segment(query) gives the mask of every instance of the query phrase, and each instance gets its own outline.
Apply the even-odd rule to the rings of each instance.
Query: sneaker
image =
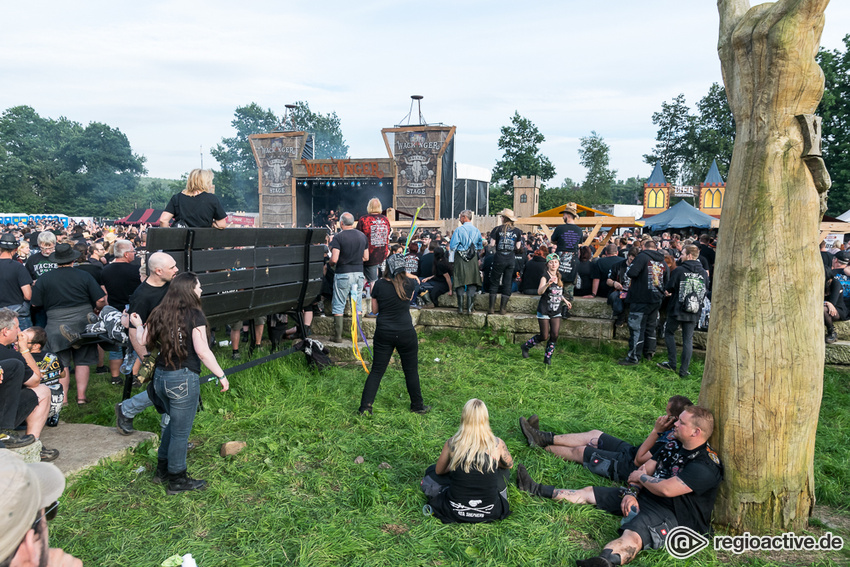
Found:
[[[639,361],[635,360],[632,360],[628,358],[625,358],[618,361],[618,364],[622,366],[635,366],[639,364]]]
[[[686,378],[689,376],[691,376],[691,373],[687,371],[683,371],[685,372],[680,372],[679,375],[680,378]]]
[[[124,381],[123,377],[119,375],[118,377],[112,376],[110,379],[110,383],[113,385],[122,385]]]
[[[41,462],[51,462],[55,460],[59,455],[59,451],[55,449],[49,449],[45,447],[42,447],[40,457]]]
[[[8,433],[0,433],[0,439],[5,445],[7,449],[12,449],[24,447],[30,445],[35,442],[36,438],[31,434],[27,434],[22,436],[18,436]]]
[[[425,415],[425,414],[429,413],[432,408],[432,406],[430,405],[426,405],[421,408],[416,410],[412,409],[411,408],[411,412],[421,415]]]
[[[132,376],[132,387],[134,388],[138,388],[142,386],[142,384],[139,379],[138,376]]]
[[[62,336],[72,345],[81,339],[81,335],[74,331],[66,325],[59,325],[59,330]]]
[[[665,370],[676,371],[676,368],[669,363],[669,361],[663,361],[665,362],[657,363],[657,367]]]
[[[241,355],[239,351],[237,350],[233,350],[231,355],[231,359],[234,360],[239,360],[241,359]]]
[[[133,424],[133,418],[127,418],[123,413],[120,402],[115,404],[116,426],[120,435],[131,435],[134,431]]]
[[[832,344],[836,342],[838,340],[836,332],[832,332],[825,337],[825,343],[828,344]]]
[[[95,369],[95,374],[103,374],[109,372],[109,368],[105,366],[97,366]]]

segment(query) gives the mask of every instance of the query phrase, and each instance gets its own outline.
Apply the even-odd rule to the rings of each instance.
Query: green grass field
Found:
[[[493,431],[507,442],[516,462],[524,463],[536,479],[568,489],[609,482],[539,449],[530,449],[518,429],[518,417],[538,413],[543,429],[573,433],[596,428],[639,444],[645,437],[671,394],[683,394],[697,400],[703,366],[699,359],[690,367],[694,375],[685,381],[648,363],[628,369],[614,364],[623,349],[561,341],[549,369],[543,366],[541,348],[523,361],[517,345],[501,345],[497,335],[432,333],[420,339],[420,374],[425,401],[435,407],[426,417],[411,413],[400,367],[395,361],[383,379],[372,418],[355,414],[366,373],[358,366],[335,367],[319,374],[310,371],[300,353],[232,377],[232,391],[222,395],[212,383],[203,387],[204,410],[196,418],[191,439],[199,445],[189,456],[189,474],[210,481],[208,490],[170,497],[150,480],[156,463],[156,446],[146,442],[126,459],[92,468],[69,483],[58,518],[51,524],[51,543],[83,559],[86,565],[155,566],[174,554],[192,553],[200,566],[369,565],[573,565],[573,560],[595,554],[616,535],[619,519],[592,508],[533,498],[515,489],[515,472],[508,492],[513,514],[503,522],[487,525],[445,525],[421,512],[425,499],[418,486],[426,467],[435,461],[445,440],[456,431],[464,402],[476,396],[488,404]],[[827,369],[815,461],[817,499],[837,521],[848,525],[850,502],[850,385],[845,371]],[[641,553],[633,565],[842,564],[849,561],[848,544],[842,552],[816,555],[772,554],[719,555],[709,549],[686,561],[676,561],[664,551]],[[67,421],[114,425],[113,405],[121,394],[100,375],[93,380],[89,396],[94,403],[62,413]],[[219,457],[220,444],[232,440],[246,440],[249,446],[235,458]],[[158,432],[158,415],[149,409],[135,421],[136,428]],[[829,529],[850,541],[850,533],[813,520],[810,533],[821,534]]]

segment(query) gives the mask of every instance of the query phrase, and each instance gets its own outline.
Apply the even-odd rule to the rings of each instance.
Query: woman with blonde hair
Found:
[[[467,523],[489,522],[504,519],[510,512],[506,489],[513,463],[512,457],[504,442],[493,434],[489,422],[489,413],[484,402],[478,399],[471,399],[463,407],[461,424],[456,434],[445,442],[437,464],[429,466],[420,487],[426,495],[432,513],[444,523],[462,522]]]
[[[227,226],[226,214],[220,201],[214,193],[213,174],[212,170],[195,169],[190,172],[187,181],[186,188],[180,193],[173,195],[159,219],[159,226],[168,228],[173,219],[175,227],[205,228],[211,227],[223,229]]]

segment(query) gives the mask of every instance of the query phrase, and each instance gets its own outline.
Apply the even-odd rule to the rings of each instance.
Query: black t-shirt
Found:
[[[0,307],[23,304],[24,299],[21,287],[33,284],[32,278],[25,267],[18,262],[12,259],[0,259]]]
[[[188,227],[203,228],[208,228],[212,226],[213,221],[224,219],[227,216],[217,196],[211,193],[203,192],[193,196],[186,195],[181,192],[172,196],[164,211],[174,215],[175,222],[181,222]]]
[[[516,228],[512,228],[505,231],[503,225],[494,228],[490,234],[490,239],[495,241],[495,250],[498,255],[513,256],[515,244],[522,238],[522,232]]]
[[[0,345],[0,361],[9,360],[19,360],[24,366],[24,382],[28,381],[32,377],[33,373],[32,369],[27,364],[23,356],[18,351],[14,349],[13,345]]]
[[[166,370],[175,370],[181,368],[185,368],[197,374],[200,374],[201,364],[200,360],[195,350],[193,340],[193,329],[206,325],[206,319],[202,312],[198,310],[193,310],[186,315],[184,326],[173,331],[176,335],[173,340],[177,340],[181,342],[186,346],[187,352],[187,358],[182,360],[173,357],[170,363],[166,363],[164,355],[161,352],[156,361],[156,366]]]
[[[121,262],[113,262],[102,269],[102,280],[108,294],[108,304],[122,312],[129,303],[130,297],[139,286],[141,282],[140,280],[139,267],[131,263]]]
[[[33,280],[52,270],[56,269],[57,265],[56,263],[49,260],[49,256],[45,256],[40,252],[36,252],[28,258],[25,265]]]
[[[97,301],[105,295],[103,291],[97,284],[93,277],[85,272],[71,268],[59,268],[46,273],[37,280],[33,288],[32,305],[37,306],[42,306],[46,311],[55,308],[73,307],[88,304],[94,307]]]
[[[398,295],[392,281],[382,278],[375,282],[371,291],[371,297],[378,302],[378,314],[376,324],[376,333],[397,333],[414,329],[410,313],[410,299],[401,299]],[[412,279],[408,278],[404,284],[405,294],[411,297],[415,285]]]
[[[579,262],[578,269],[578,276],[580,276],[580,280],[581,287],[574,290],[574,296],[582,296],[592,294],[593,279],[598,279],[599,277],[595,261],[589,260],[591,261]]]
[[[446,496],[450,506],[449,510],[453,519],[457,521],[468,523],[488,522],[504,518],[510,511],[503,509],[508,503],[502,499],[500,493],[504,486],[504,475],[495,467],[493,471],[483,472],[472,466],[469,472],[465,472],[460,467],[448,473],[451,481]]]
[[[639,501],[644,498],[652,500],[673,512],[679,524],[689,527],[703,534],[710,533],[710,520],[719,484],[723,477],[723,468],[718,456],[707,443],[693,450],[687,450],[678,443],[671,441],[662,449],[653,453],[653,460],[657,462],[656,470],[653,476],[662,479],[677,477],[693,491],[679,496],[667,498],[654,495],[647,489],[642,490],[639,496]]]
[[[616,279],[611,273],[615,267],[625,262],[625,259],[618,256],[605,256],[607,257],[602,257],[597,261],[596,266],[600,279],[600,283],[597,292],[598,297],[606,297],[614,290],[607,285],[607,278]]]
[[[434,273],[434,255],[431,251],[420,256],[418,277],[423,278],[431,277]]]
[[[522,293],[536,296],[540,280],[547,271],[547,263],[544,257],[538,256],[533,256],[531,260],[527,262],[523,271],[520,287]]]
[[[79,264],[75,264],[74,268],[79,269],[85,272],[90,274],[94,278],[98,285],[103,285],[102,273],[103,269],[103,265],[98,263],[99,264],[93,264],[89,262],[84,262]]]
[[[561,273],[564,283],[574,283],[578,266],[578,255],[579,247],[583,238],[583,232],[581,228],[574,224],[566,223],[559,226],[554,230],[550,241],[555,244],[560,258],[560,263],[559,270]]]
[[[152,310],[159,304],[169,288],[170,282],[166,282],[163,286],[159,287],[152,286],[146,282],[143,282],[130,297],[129,304],[129,313],[137,313],[141,319],[143,324],[146,322]]]
[[[369,244],[364,233],[354,229],[345,229],[336,234],[330,244],[330,249],[340,249],[338,261],[335,267],[335,273],[340,274],[346,273],[363,272],[363,254]]]
[[[434,280],[449,284],[446,281],[445,276],[447,273],[450,277],[452,274],[452,269],[450,265],[444,259],[444,261],[434,264]]]

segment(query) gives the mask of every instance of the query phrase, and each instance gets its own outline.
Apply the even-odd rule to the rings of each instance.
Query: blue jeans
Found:
[[[365,284],[365,275],[361,272],[351,272],[349,273],[335,274],[334,278],[332,308],[333,315],[343,315],[346,303],[352,298],[356,299],[357,311],[362,313],[362,299],[361,295]]]
[[[141,392],[132,397],[125,400],[121,403],[121,410],[125,417],[129,419],[133,419],[137,415],[147,408],[153,405],[145,388]],[[167,413],[162,414],[161,423],[161,428],[163,429],[169,424],[169,415]]]
[[[155,372],[154,383],[154,389],[166,408],[166,413],[171,417],[170,421],[163,431],[158,453],[158,458],[168,460],[168,472],[174,474],[186,471],[187,445],[198,405],[200,389],[199,375],[185,368],[171,371],[157,368]]]

